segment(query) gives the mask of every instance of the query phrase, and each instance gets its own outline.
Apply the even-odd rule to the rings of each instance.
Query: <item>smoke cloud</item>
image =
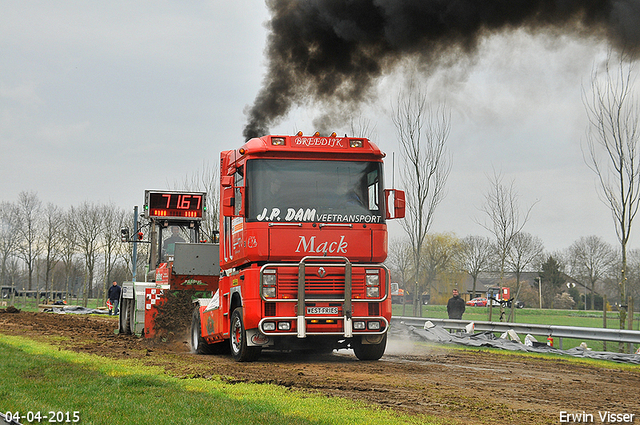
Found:
[[[496,33],[519,29],[556,36],[569,35],[607,40],[615,49],[633,51],[640,43],[640,0],[266,0],[272,17],[268,24],[269,32],[266,51],[269,66],[263,84],[254,102],[246,111],[248,119],[243,135],[248,139],[269,133],[269,128],[287,115],[294,105],[321,104],[327,108],[325,120],[333,114],[345,118],[372,94],[374,83],[409,59],[418,61],[423,73],[456,63],[463,58],[473,58],[483,38]]]

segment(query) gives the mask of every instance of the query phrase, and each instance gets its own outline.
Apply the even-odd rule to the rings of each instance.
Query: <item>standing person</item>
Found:
[[[456,319],[460,320],[465,310],[465,301],[461,298],[460,298],[458,289],[453,289],[452,293],[453,297],[448,300],[447,306],[447,310],[449,319]]]
[[[109,315],[118,315],[119,311],[118,309],[121,292],[121,288],[115,280],[111,286],[108,291],[108,297],[112,305],[112,309],[109,313]]]
[[[164,254],[165,260],[168,260],[167,256],[173,257],[175,253],[175,245],[178,241],[182,243],[186,240],[180,236],[180,228],[177,226],[172,226],[171,229],[172,235],[168,238],[164,240],[163,244]]]

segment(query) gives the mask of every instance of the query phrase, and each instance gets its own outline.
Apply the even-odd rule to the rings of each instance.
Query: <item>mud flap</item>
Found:
[[[247,342],[247,346],[256,346],[265,347],[274,345],[274,341],[270,338],[259,332],[257,328],[255,329],[249,329],[245,331],[246,335]]]

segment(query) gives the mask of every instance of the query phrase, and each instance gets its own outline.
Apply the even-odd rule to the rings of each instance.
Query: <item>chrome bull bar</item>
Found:
[[[306,308],[306,301],[312,302],[323,301],[341,302],[343,307],[343,332],[339,333],[346,338],[351,338],[353,334],[352,286],[352,270],[353,266],[348,258],[340,256],[306,256],[297,263],[270,263],[263,265],[260,271],[260,282],[262,282],[264,270],[282,267],[298,267],[297,295],[297,299],[282,299],[266,298],[260,290],[262,300],[266,302],[297,302],[297,314],[295,318],[297,334],[298,339],[307,337]],[[343,266],[345,270],[344,275],[344,298],[330,299],[307,299],[305,280],[306,278],[306,268],[309,263],[325,263],[319,265],[334,266]],[[387,300],[389,287],[389,275],[387,270],[384,284],[385,288],[385,295],[380,299],[369,301],[380,302]],[[368,267],[381,267],[385,269],[384,265],[378,264],[360,264],[357,266]]]
[[[305,289],[306,266],[307,262],[319,261],[326,262],[344,262],[345,271],[344,292],[343,308],[344,328],[344,335],[347,339],[353,336],[352,316],[352,306],[351,302],[352,292],[352,263],[345,257],[306,256],[299,261],[298,270],[298,295],[297,334],[298,338],[305,338],[307,334],[306,328]]]

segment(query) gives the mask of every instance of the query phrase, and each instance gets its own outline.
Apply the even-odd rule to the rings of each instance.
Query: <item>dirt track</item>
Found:
[[[109,317],[62,315],[47,313],[5,313],[0,311],[0,333],[20,335],[57,344],[67,349],[115,358],[139,358],[149,364],[162,366],[172,375],[188,378],[222,377],[229,382],[271,383],[306,391],[316,391],[324,394],[364,401],[387,408],[409,413],[431,414],[453,423],[559,424],[560,411],[575,413],[587,412],[594,415],[595,423],[599,423],[598,411],[635,414],[635,423],[640,423],[640,403],[638,399],[640,372],[569,363],[562,359],[541,359],[482,351],[451,350],[415,344],[403,338],[391,338],[385,355],[379,362],[361,362],[345,350],[320,357],[307,358],[281,353],[264,353],[257,363],[234,363],[229,356],[198,356],[190,353],[186,341],[176,337],[175,342],[167,343],[114,334],[118,320]]]

